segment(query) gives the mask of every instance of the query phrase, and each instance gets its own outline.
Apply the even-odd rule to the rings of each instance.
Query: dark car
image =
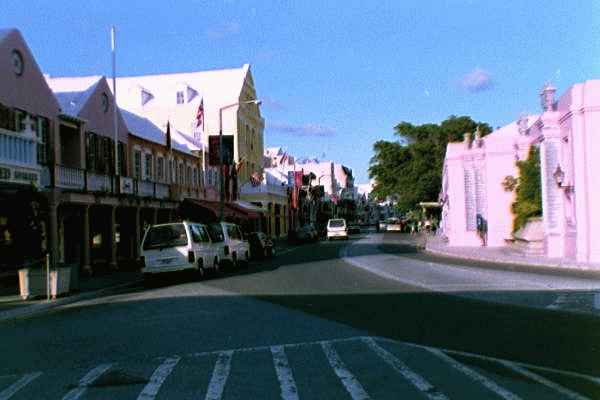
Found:
[[[258,259],[263,258],[271,257],[275,255],[275,250],[272,241],[268,238],[266,234],[262,232],[253,232],[248,235],[248,239],[250,246],[250,253],[253,257]]]

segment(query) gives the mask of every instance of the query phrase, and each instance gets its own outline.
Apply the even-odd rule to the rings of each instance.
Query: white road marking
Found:
[[[574,400],[588,400],[588,398],[579,394],[556,383],[549,380],[544,377],[508,361],[500,361],[501,364],[510,369],[520,374],[529,378],[538,383],[548,387],[558,392],[566,398]]]
[[[362,340],[381,358],[394,369],[403,376],[414,386],[428,398],[436,400],[449,400],[444,394],[440,392],[420,375],[413,371],[403,362],[395,356],[377,344],[373,338],[366,338]]]
[[[148,384],[144,388],[140,394],[137,399],[140,400],[151,400],[155,398],[162,385],[166,379],[171,373],[177,364],[181,360],[178,356],[166,359],[161,365],[159,365],[153,373]]]
[[[340,379],[346,389],[351,396],[353,400],[370,400],[370,397],[360,383],[355,377],[347,368],[333,347],[331,343],[326,342],[322,342],[321,345],[327,359],[336,374]]]
[[[99,365],[91,370],[79,381],[78,386],[67,393],[63,398],[63,400],[75,400],[80,398],[87,390],[89,385],[90,385],[104,373],[110,368],[112,367],[112,363],[108,363]]]
[[[271,351],[276,372],[280,384],[281,392],[281,396],[283,400],[299,400],[298,393],[294,378],[285,353],[283,346],[272,346]]]
[[[205,400],[220,400],[222,396],[231,368],[231,362],[233,351],[220,352],[220,353],[215,365],[205,398]]]
[[[33,372],[35,373],[30,373],[23,376],[22,378],[15,382],[7,388],[0,392],[0,400],[7,400],[11,398],[14,394],[34,380],[43,374],[40,372]]]
[[[446,362],[459,371],[468,376],[502,398],[508,400],[522,400],[519,396],[500,386],[493,381],[482,375],[470,368],[452,358],[439,350],[431,348],[425,348],[431,353]]]

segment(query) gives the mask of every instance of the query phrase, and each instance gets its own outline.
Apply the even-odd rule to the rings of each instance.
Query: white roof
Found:
[[[95,90],[100,80],[99,78],[98,80],[86,89],[81,91],[55,92],[55,96],[59,102],[62,112],[65,114],[73,116],[78,116],[81,110]]]

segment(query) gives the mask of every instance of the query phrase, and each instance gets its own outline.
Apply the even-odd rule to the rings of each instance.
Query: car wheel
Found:
[[[197,274],[197,278],[198,280],[202,280],[204,277],[204,273],[205,273],[203,265],[203,261],[201,258],[199,261],[198,259],[196,274]]]
[[[239,263],[237,258],[237,254],[235,253],[232,254],[231,265],[233,269],[237,269],[239,267]]]
[[[220,264],[220,263],[217,257],[215,257],[213,263],[213,271],[215,275],[219,275],[221,271]]]

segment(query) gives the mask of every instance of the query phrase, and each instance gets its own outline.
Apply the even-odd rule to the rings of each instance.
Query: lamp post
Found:
[[[241,104],[256,104],[258,107],[262,102],[259,100],[255,99],[246,101],[233,103],[219,108],[219,160],[220,182],[220,211],[219,220],[222,221],[224,220],[224,203],[225,199],[224,186],[224,178],[223,165],[224,161],[223,154],[223,143],[222,120],[222,114],[223,110],[234,107],[238,106]]]

